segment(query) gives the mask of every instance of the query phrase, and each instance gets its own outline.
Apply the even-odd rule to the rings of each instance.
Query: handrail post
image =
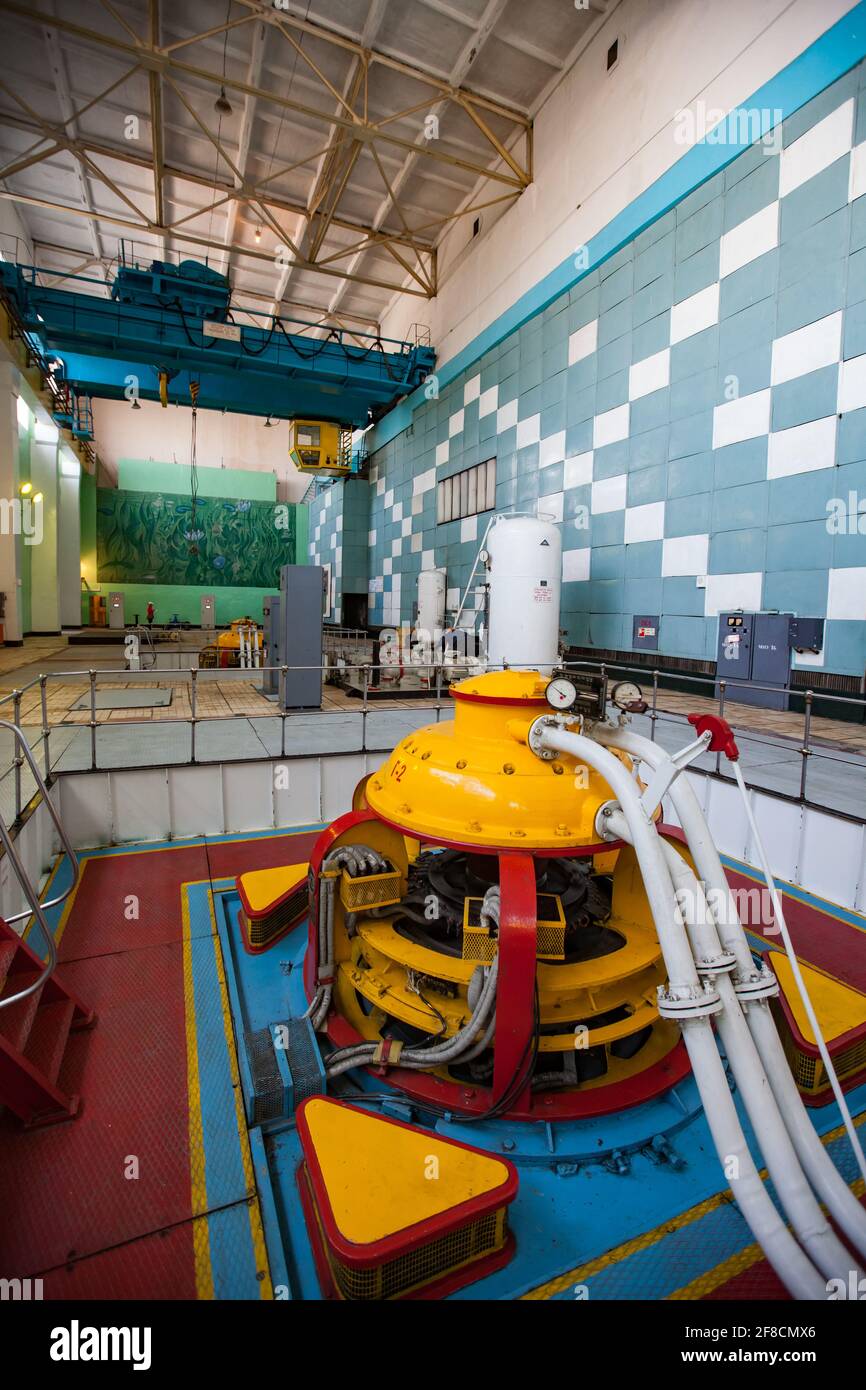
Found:
[[[364,702],[361,708],[361,752],[367,753],[367,666],[361,666],[364,676]]]
[[[725,706],[726,683],[726,679],[719,679],[719,717],[723,719]],[[720,762],[721,754],[717,752],[716,759],[716,765],[715,770],[717,774],[720,774]]]
[[[651,741],[655,743],[656,735],[656,722],[658,718],[657,708],[658,690],[658,683],[659,673],[657,668],[653,670],[653,682],[652,701],[650,714],[651,728]]]
[[[806,800],[806,789],[808,758],[812,755],[810,744],[812,708],[814,696],[812,689],[805,692],[804,727],[803,745],[800,750],[801,760],[800,801]]]
[[[441,720],[441,686],[442,668],[437,665],[436,672],[436,710],[437,712],[436,719],[437,725]]]
[[[97,755],[96,732],[97,725],[96,716],[96,673],[94,669],[90,669],[89,673],[90,687],[90,716],[91,744],[91,770],[97,770]]]
[[[16,739],[14,760],[15,772],[14,778],[15,788],[15,821],[20,819],[22,807],[21,803],[22,795],[21,769],[23,764],[23,757],[20,749],[20,745]],[[19,689],[15,689],[13,693],[13,717],[15,726],[20,728],[20,713],[21,697]]]
[[[190,717],[191,733],[190,758],[191,764],[196,764],[196,735],[197,713],[197,671],[196,667],[190,667],[190,676],[191,680],[190,691],[190,707],[191,713]]]
[[[47,781],[50,776],[51,769],[50,764],[50,726],[48,718],[47,695],[47,676],[43,673],[40,677],[40,690],[42,730],[44,749],[45,776]]]
[[[278,698],[280,707],[281,725],[281,757],[286,757],[286,694],[288,666],[284,664],[280,669],[278,689]]]

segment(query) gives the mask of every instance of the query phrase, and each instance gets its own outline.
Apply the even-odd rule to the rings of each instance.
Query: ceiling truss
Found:
[[[169,12],[162,0],[147,0],[142,33],[132,26],[110,0],[99,0],[106,15],[105,31],[75,23],[67,14],[0,0],[0,12],[42,31],[55,63],[63,61],[57,37],[102,50],[130,66],[104,91],[75,112],[68,90],[59,97],[60,123],[44,118],[5,80],[0,78],[4,122],[36,137],[35,142],[0,170],[0,196],[26,206],[87,219],[94,265],[105,265],[100,228],[155,236],[165,258],[173,245],[220,251],[224,270],[238,259],[272,262],[279,249],[279,272],[271,311],[280,309],[303,272],[340,282],[326,312],[335,317],[350,284],[430,299],[437,293],[436,242],[456,219],[519,196],[532,180],[532,121],[526,113],[463,86],[472,63],[505,7],[505,0],[489,0],[458,62],[445,77],[373,47],[388,1],[377,0],[360,42],[292,11],[288,1],[278,6],[259,0],[235,0],[233,18],[171,42],[161,42]],[[146,76],[153,147],[149,156],[82,133],[80,117],[138,75]],[[321,149],[257,179],[250,173],[250,138],[256,111],[264,103],[287,119],[294,115],[321,132]],[[477,196],[464,198],[458,210],[422,218],[402,205],[401,191],[411,170],[419,164],[435,176],[472,175]],[[423,133],[414,141],[395,131],[394,124],[416,113],[437,114],[450,106],[462,112],[483,139],[484,155],[442,149]],[[175,97],[214,153],[217,172],[213,178],[165,158],[165,94]],[[73,157],[81,197],[77,205],[8,187],[10,178],[62,154]],[[322,93],[322,105],[262,85],[263,53],[268,32],[278,35],[288,57]],[[191,60],[190,47],[252,26],[254,35],[246,78],[215,71]],[[426,98],[373,120],[369,102],[371,72],[378,65],[422,86]],[[361,155],[368,155],[380,179],[382,201],[370,223],[341,211],[344,197]],[[195,101],[202,87],[244,103],[235,158],[211,120],[214,104]],[[148,168],[152,185],[152,213],[138,204],[105,167],[107,163]],[[352,60],[343,86],[334,85],[322,64],[304,47],[307,37],[346,53]],[[167,181],[174,187],[208,187],[211,201],[179,217],[168,213]],[[316,166],[305,202],[272,191],[276,178],[312,163]],[[221,207],[227,208],[226,236],[219,240],[189,226],[206,211]],[[268,246],[251,246],[235,238],[239,212],[268,232]],[[364,254],[375,250],[393,262],[394,278],[364,268]],[[122,214],[99,204],[100,185],[124,206]],[[510,133],[506,139],[496,132],[505,122]]]

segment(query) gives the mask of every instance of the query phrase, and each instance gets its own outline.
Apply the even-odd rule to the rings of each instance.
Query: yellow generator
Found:
[[[290,457],[299,471],[324,476],[342,477],[350,475],[352,471],[351,431],[339,425],[321,421],[293,420],[290,424]]]
[[[261,665],[262,655],[262,628],[253,618],[247,616],[232,621],[228,629],[219,634],[215,643],[207,645],[199,652],[199,667],[203,669],[257,667]]]

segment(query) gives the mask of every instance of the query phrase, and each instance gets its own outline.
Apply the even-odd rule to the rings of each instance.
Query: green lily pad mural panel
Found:
[[[296,505],[239,499],[199,498],[194,509],[189,495],[99,489],[97,504],[98,583],[125,584],[147,581],[155,584],[278,589],[281,565],[297,562],[298,518]]]

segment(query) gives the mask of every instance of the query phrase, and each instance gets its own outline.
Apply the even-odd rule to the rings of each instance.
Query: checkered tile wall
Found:
[[[560,522],[563,539],[563,624],[572,643],[629,650],[633,614],[660,613],[660,650],[667,655],[714,658],[718,612],[728,608],[777,608],[827,619],[825,653],[811,661],[831,671],[863,675],[866,654],[866,65],[851,72],[785,122],[781,151],[755,145],[535,318],[479,360],[473,369],[415,412],[413,425],[376,454],[371,472],[367,578],[371,622],[390,624],[410,617],[420,568],[446,566],[450,607],[465,584],[490,514],[436,526],[436,481],[494,455],[497,459],[497,509],[535,510]],[[313,553],[327,560],[322,541],[339,551],[338,531],[328,531],[327,509],[340,507],[337,487],[313,517]],[[827,523],[832,498],[844,500],[850,519],[834,531]]]

